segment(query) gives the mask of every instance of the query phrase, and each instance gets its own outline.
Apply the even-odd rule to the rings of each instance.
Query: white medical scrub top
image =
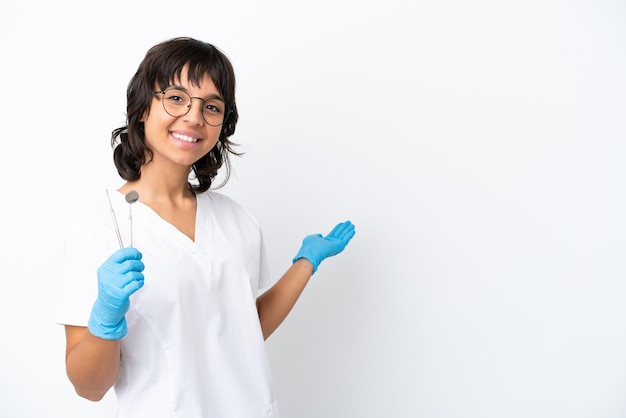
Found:
[[[197,195],[195,242],[181,232],[140,201],[132,205],[133,244],[143,255],[145,283],[132,297],[127,315],[128,333],[121,341],[121,362],[119,376],[114,388],[118,401],[120,418],[172,417],[193,418],[229,418],[278,417],[278,407],[274,396],[269,365],[256,307],[256,299],[262,289],[271,284],[261,229],[256,220],[237,203],[223,194],[210,191]],[[97,294],[97,268],[119,247],[106,194],[103,189],[102,198],[91,215],[76,225],[68,234],[66,259],[56,320],[60,324],[86,326]],[[124,244],[130,243],[129,206],[122,194],[113,189],[108,189]]]

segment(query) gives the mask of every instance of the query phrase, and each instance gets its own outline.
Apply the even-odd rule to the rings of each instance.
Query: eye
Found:
[[[207,100],[204,104],[203,111],[208,113],[211,114],[219,115],[223,114],[225,109],[225,105],[222,101],[218,100]]]
[[[184,99],[182,97],[174,95],[172,95],[166,97],[166,100],[176,103],[180,103],[184,102]]]
[[[166,92],[164,98],[169,104],[176,105],[185,105],[187,104],[189,100],[185,95],[183,92],[176,90],[171,90]]]

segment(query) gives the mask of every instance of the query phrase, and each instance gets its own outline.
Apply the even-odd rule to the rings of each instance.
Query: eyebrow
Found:
[[[190,97],[198,97],[196,96],[192,96],[189,92],[185,87],[178,85],[175,84],[168,86],[165,90],[174,88],[175,89],[181,90],[190,95]],[[212,94],[205,98],[201,98],[202,100],[217,99],[225,103],[225,99],[218,94]]]

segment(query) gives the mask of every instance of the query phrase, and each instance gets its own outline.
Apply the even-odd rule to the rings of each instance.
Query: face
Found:
[[[204,121],[202,114],[202,100],[210,98],[221,97],[211,78],[207,75],[202,79],[200,85],[196,86],[189,82],[186,75],[186,70],[182,72],[181,78],[170,86],[186,92],[192,97],[191,108],[186,115],[175,117],[167,113],[163,106],[163,100],[166,100],[162,94],[155,94],[148,114],[141,119],[144,123],[146,143],[153,152],[153,158],[150,164],[155,165],[161,164],[178,166],[187,171],[191,165],[210,151],[217,143],[222,126],[213,126]]]

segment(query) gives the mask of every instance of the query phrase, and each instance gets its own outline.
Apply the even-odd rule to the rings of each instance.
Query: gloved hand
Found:
[[[343,251],[346,246],[355,234],[355,230],[354,226],[349,220],[336,225],[332,231],[325,237],[320,234],[310,235],[304,238],[302,245],[299,251],[292,261],[294,262],[301,258],[305,258],[313,264],[313,274],[316,272],[319,265],[324,259],[338,254]]]
[[[97,272],[98,280],[98,296],[93,306],[88,325],[89,331],[95,336],[109,340],[117,340],[125,336],[127,332],[127,327],[125,315],[130,305],[129,297],[144,285],[142,254],[134,247],[120,248],[105,262],[99,268]]]

